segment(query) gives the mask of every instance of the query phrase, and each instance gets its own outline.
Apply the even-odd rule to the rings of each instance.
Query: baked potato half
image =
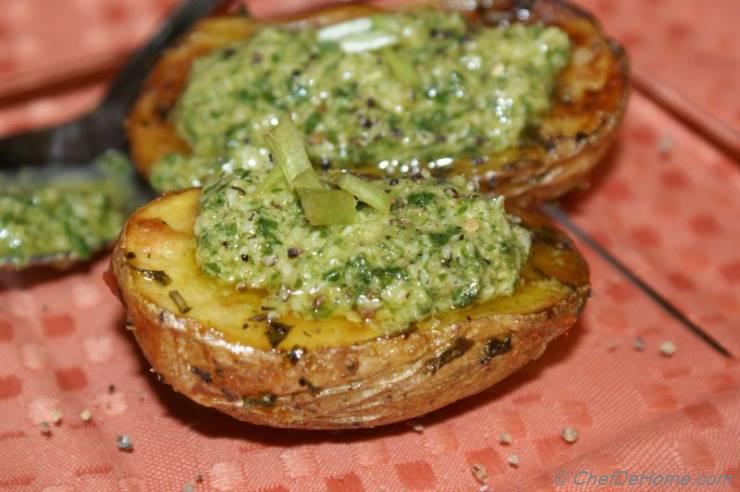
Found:
[[[588,173],[604,155],[614,140],[627,103],[629,82],[628,59],[622,47],[603,33],[597,21],[587,13],[566,2],[558,0],[507,0],[467,13],[474,22],[490,25],[506,22],[540,22],[563,29],[571,39],[572,51],[570,62],[557,78],[551,110],[542,116],[537,127],[528,128],[522,144],[510,150],[490,156],[482,164],[461,158],[443,172],[478,177],[483,188],[514,198],[519,202],[539,201],[556,197],[585,182]],[[139,171],[148,176],[155,161],[170,153],[189,153],[188,144],[179,137],[169,119],[169,115],[186,85],[191,65],[195,59],[230,43],[248,38],[259,24],[246,16],[212,17],[202,21],[173,48],[165,52],[145,83],[126,123],[133,159]],[[369,6],[343,5],[282,22],[321,26],[377,12]],[[355,168],[355,173],[378,174],[378,170],[369,165]],[[446,8],[445,1],[415,3]]]
[[[150,364],[173,388],[201,404],[215,408],[240,420],[277,427],[331,429],[378,426],[421,415],[488,388],[541,354],[551,340],[566,332],[575,322],[589,295],[589,275],[586,263],[569,240],[540,217],[522,212],[520,216],[533,235],[531,250],[514,294],[421,321],[402,333],[385,337],[368,326],[338,318],[311,321],[281,316],[279,324],[269,323],[261,307],[260,291],[239,291],[202,273],[196,262],[193,227],[199,205],[200,189],[191,189],[163,196],[136,212],[127,223],[112,256],[112,268],[128,313],[129,325]]]

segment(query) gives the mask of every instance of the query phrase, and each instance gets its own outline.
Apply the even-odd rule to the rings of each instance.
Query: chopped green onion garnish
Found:
[[[337,183],[339,187],[355,196],[357,199],[386,214],[390,211],[391,201],[385,191],[371,183],[348,173],[342,174]]]
[[[320,189],[298,188],[296,190],[299,195],[304,214],[309,223],[316,226],[325,225],[329,225],[352,224],[356,219],[355,198],[349,193],[343,190],[329,189]]]
[[[317,226],[324,225],[347,224],[356,221],[355,197],[345,190],[326,189],[307,157],[302,137],[287,114],[272,131],[265,135],[265,141],[271,151],[276,167],[285,178],[289,185],[298,195],[306,218],[309,223]],[[280,183],[273,170],[260,186],[260,190],[265,190]],[[361,182],[357,189],[376,203],[380,203],[373,193],[366,190]]]
[[[264,136],[266,143],[272,154],[273,159],[277,167],[281,169],[290,187],[294,188],[294,181],[296,177],[305,171],[313,169],[306,153],[302,136],[292,121],[289,115],[284,115],[280,120],[279,124],[271,131]]]
[[[419,81],[417,73],[414,69],[413,65],[402,60],[393,49],[386,49],[381,52],[382,58],[393,74],[395,78],[404,84],[413,87],[417,85]]]
[[[265,193],[271,191],[285,181],[285,176],[282,170],[277,166],[275,166],[259,185],[257,192],[259,194]]]
[[[397,43],[398,39],[395,35],[382,32],[375,32],[371,31],[358,34],[347,37],[340,40],[340,48],[346,53],[356,53],[377,50]]]
[[[303,172],[295,178],[293,184],[295,188],[317,189],[321,189],[325,188],[325,187],[320,180],[316,172],[312,169]]]
[[[348,36],[368,31],[372,28],[372,20],[367,17],[362,17],[324,27],[318,31],[317,36],[319,41],[337,41]]]

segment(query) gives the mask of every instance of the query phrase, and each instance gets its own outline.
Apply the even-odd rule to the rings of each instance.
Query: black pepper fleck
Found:
[[[287,336],[292,328],[292,326],[276,321],[270,321],[266,332],[270,345],[274,348],[278,346]]]

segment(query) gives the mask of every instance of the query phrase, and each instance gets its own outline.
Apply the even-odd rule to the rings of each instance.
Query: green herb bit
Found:
[[[131,266],[131,268],[138,272],[148,279],[156,282],[163,286],[169,285],[172,281],[168,274],[161,270],[152,270],[139,268]]]
[[[297,190],[305,216],[309,223],[314,226],[329,225],[352,224],[356,219],[355,199],[349,192],[342,190],[335,190],[298,188]]]
[[[384,214],[388,214],[390,210],[391,201],[385,191],[371,183],[348,173],[341,175],[337,183],[339,187],[355,196],[359,200],[369,205]]]
[[[433,202],[435,198],[434,194],[429,192],[421,191],[423,192],[418,192],[412,193],[408,195],[407,200],[408,204],[414,206],[423,207]]]
[[[454,309],[462,309],[472,304],[478,296],[480,289],[478,283],[474,283],[456,290],[453,294],[452,305]]]
[[[187,303],[181,294],[176,290],[171,290],[168,294],[172,301],[174,302],[181,314],[185,314],[191,310],[191,307]]]
[[[452,226],[446,230],[439,232],[434,232],[429,234],[429,237],[433,245],[441,247],[448,243],[450,239],[461,231],[460,227]]]

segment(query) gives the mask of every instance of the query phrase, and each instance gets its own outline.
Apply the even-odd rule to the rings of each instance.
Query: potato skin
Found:
[[[131,227],[137,220],[138,212],[130,219],[113,254],[112,269],[119,286],[133,332],[144,354],[153,367],[174,389],[201,404],[215,408],[240,420],[268,426],[313,429],[334,429],[370,427],[396,422],[424,414],[486,389],[542,354],[549,342],[566,331],[574,324],[588,297],[588,272],[584,262],[578,266],[580,278],[560,301],[544,309],[526,314],[491,313],[394,336],[377,338],[349,345],[307,350],[302,355],[277,349],[264,350],[228,342],[214,330],[195,319],[178,314],[153,302],[137,290],[134,280],[135,271],[126,257]],[[556,241],[567,241],[561,234]]]
[[[475,176],[484,188],[523,204],[555,198],[576,187],[586,185],[589,173],[613,144],[626,107],[629,93],[629,63],[626,53],[619,43],[605,36],[599,24],[590,14],[562,0],[500,1],[469,14],[474,21],[491,24],[502,21],[515,22],[522,8],[530,12],[529,20],[557,26],[566,31],[573,42],[573,56],[570,64],[558,78],[551,110],[542,117],[539,127],[531,129],[527,144],[499,155],[488,156],[488,161],[481,165],[462,159],[452,167],[451,172]],[[134,162],[141,173],[147,177],[155,161],[166,154],[174,152],[188,153],[189,147],[176,133],[168,117],[187,81],[190,66],[194,59],[227,43],[247,38],[258,24],[252,21],[235,17],[222,17],[204,20],[175,47],[165,53],[148,78],[126,124]],[[320,25],[360,16],[377,11],[369,6],[355,5],[341,5],[283,21]],[[444,6],[444,1],[419,2],[396,8],[408,10],[419,4]],[[372,166],[361,166],[355,169],[360,172],[378,173]]]
[[[376,340],[347,347],[330,348],[306,353],[294,366],[286,355],[275,351],[256,350],[243,352],[232,348],[209,336],[192,320],[183,320],[169,312],[160,317],[161,308],[124,288],[124,297],[137,341],[154,369],[176,390],[203,405],[213,407],[242,421],[276,427],[315,429],[333,429],[373,427],[419,416],[486,389],[542,354],[550,341],[565,332],[575,321],[585,298],[575,293],[567,301],[549,311],[525,316],[493,316],[431,330]],[[502,331],[511,331],[511,350],[486,361],[486,344]],[[434,372],[434,366],[446,350],[459,355]],[[241,395],[254,395],[254,402],[245,405]]]

